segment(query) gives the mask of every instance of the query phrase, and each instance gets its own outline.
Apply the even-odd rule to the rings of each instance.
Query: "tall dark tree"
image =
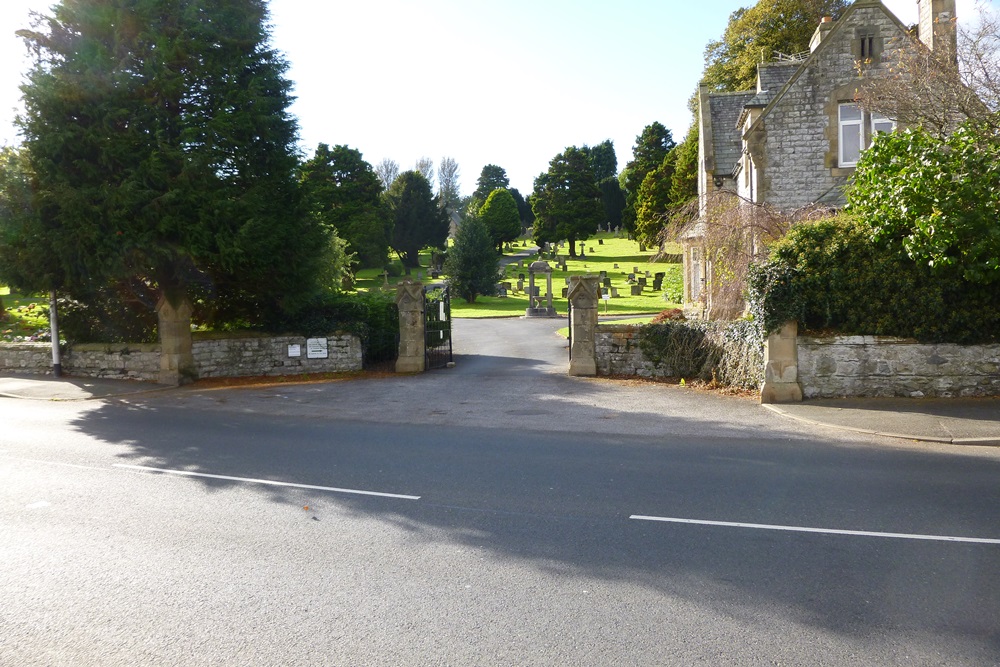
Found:
[[[349,251],[355,253],[357,262],[363,267],[381,267],[386,263],[388,248],[388,230],[386,217],[382,212],[380,195],[383,189],[381,182],[371,165],[363,159],[361,152],[343,145],[336,146],[331,150],[326,144],[320,143],[313,157],[302,165],[300,181],[305,208],[329,229],[334,231],[347,242]]]
[[[703,82],[719,91],[740,91],[753,89],[756,83],[757,65],[762,59],[771,61],[778,52],[790,55],[807,51],[811,37],[823,17],[828,16],[838,19],[849,4],[849,0],[760,0],[752,7],[738,9],[732,13],[722,38],[707,45],[705,52],[705,68]]]
[[[509,190],[512,196],[513,196],[518,208],[522,229],[532,227],[534,220],[534,215],[529,204],[516,188],[510,188]]]
[[[520,217],[515,199],[507,189],[497,189],[490,194],[479,212],[479,217],[485,224],[496,249],[498,253],[502,253],[503,245],[516,239],[521,234],[521,226]]]
[[[473,194],[473,198],[478,200],[480,206],[485,202],[490,193],[497,189],[507,189],[509,186],[509,180],[505,170],[501,167],[492,164],[488,164],[483,167],[480,175],[477,181],[477,187]]]
[[[589,163],[594,174],[595,180],[600,182],[608,178],[617,177],[617,159],[613,143],[609,138],[603,142],[592,147],[584,146],[581,150],[587,155]]]
[[[499,257],[493,247],[493,242],[484,222],[476,216],[464,222],[458,229],[452,246],[445,261],[444,270],[449,277],[449,284],[456,294],[469,303],[474,303],[477,297],[482,295],[491,296],[495,294],[497,278],[499,271]]]
[[[598,186],[601,192],[601,200],[604,211],[604,217],[605,221],[612,229],[621,227],[623,214],[626,204],[625,195],[621,188],[617,176],[611,176],[598,182]]]
[[[439,207],[437,197],[432,194],[430,184],[418,171],[409,171],[401,174],[393,183],[384,196],[385,201],[392,226],[390,245],[406,267],[414,268],[419,266],[419,251],[426,247],[440,248],[444,246],[447,240],[449,229],[449,221],[445,212]]]
[[[677,153],[675,148],[669,152],[657,168],[649,172],[640,186],[637,200],[636,223],[635,234],[640,243],[653,246],[656,242],[660,231],[665,224],[667,215],[672,203],[671,196]]]
[[[569,147],[551,161],[547,172],[539,176],[535,181],[531,204],[535,216],[534,237],[537,242],[556,242],[566,239],[569,243],[570,256],[576,257],[576,241],[586,239],[595,233],[604,216],[600,192],[585,154],[579,148]]]
[[[623,225],[630,236],[635,236],[636,229],[639,189],[648,174],[660,166],[667,155],[675,146],[671,132],[659,122],[654,122],[644,128],[642,133],[636,138],[636,143],[633,149],[633,159],[628,162],[621,176],[621,182],[626,198],[626,206],[623,212]]]
[[[699,134],[698,123],[692,123],[686,137],[675,149],[676,155],[670,193],[671,204],[678,205],[683,204],[696,197],[698,193],[697,170]]]
[[[214,304],[223,317],[251,321],[295,309],[319,289],[316,279],[330,245],[326,231],[301,209],[296,179],[296,124],[289,112],[291,83],[284,77],[288,64],[269,44],[267,7],[264,0],[140,2],[107,2],[103,0],[64,0],[32,29],[19,32],[37,57],[22,89],[26,111],[20,123],[35,179],[35,198],[48,250],[59,260],[59,287],[84,297],[111,283],[140,285],[176,305],[196,295],[195,304]]]

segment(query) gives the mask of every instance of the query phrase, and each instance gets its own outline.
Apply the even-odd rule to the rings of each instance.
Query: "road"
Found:
[[[0,665],[416,665],[1000,665],[1000,452],[990,448],[924,446],[812,429],[778,419],[749,400],[663,386],[566,377],[565,342],[553,336],[551,321],[458,322],[456,368],[413,377],[205,392],[178,390],[116,400],[64,403],[0,400],[4,429],[0,439]]]

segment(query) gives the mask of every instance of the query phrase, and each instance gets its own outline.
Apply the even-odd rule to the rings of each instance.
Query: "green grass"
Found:
[[[567,259],[565,272],[559,269],[555,260],[546,260],[553,269],[552,276],[553,306],[559,314],[566,315],[567,302],[561,292],[567,285],[566,278],[575,275],[599,275],[603,270],[620,296],[600,303],[600,315],[655,314],[666,309],[680,307],[678,300],[682,292],[682,267],[676,263],[652,263],[653,250],[640,251],[636,242],[602,232],[588,241],[585,259]],[[527,289],[530,263],[537,260],[536,256],[507,265],[505,271],[506,281],[511,283],[512,289],[506,298],[494,297],[478,297],[475,303],[469,304],[459,298],[452,299],[452,313],[454,317],[475,318],[523,316],[530,303],[526,293],[514,291],[519,274],[524,274]],[[392,289],[408,276],[383,278],[382,269],[364,269],[357,272],[355,287],[360,290],[383,289],[387,286]],[[647,286],[641,295],[632,296],[626,278],[634,269],[638,269],[637,276],[650,272]],[[421,268],[412,270],[410,278],[430,283],[430,252],[421,254]],[[653,273],[665,272],[662,291],[652,291]],[[524,240],[518,240],[507,257],[527,249]],[[544,275],[536,275],[536,285],[540,287],[543,295],[546,291]],[[565,247],[558,251],[559,256],[569,256]],[[678,246],[669,250],[676,253],[681,252]],[[664,300],[664,294],[671,295],[673,300]]]
[[[42,296],[23,295],[12,293],[8,287],[0,287],[0,298],[2,298],[4,310],[0,319],[0,341],[7,342],[20,342],[28,340],[38,340],[42,331],[47,333],[49,325],[48,300]]]

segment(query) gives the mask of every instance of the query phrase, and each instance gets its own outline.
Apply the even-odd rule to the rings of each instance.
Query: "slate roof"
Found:
[[[732,93],[714,94],[709,97],[710,117],[712,128],[713,149],[715,160],[715,174],[731,174],[742,156],[741,129],[736,125],[745,105],[756,95],[752,91],[742,93]]]
[[[758,65],[758,93],[747,103],[747,107],[763,107],[767,105],[790,79],[801,65],[802,61],[790,61],[786,62],[775,62]]]

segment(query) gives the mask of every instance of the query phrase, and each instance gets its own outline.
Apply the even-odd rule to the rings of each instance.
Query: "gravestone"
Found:
[[[637,281],[638,285],[641,287],[645,287],[647,284],[647,278],[645,277],[640,276]]]
[[[562,298],[567,298],[568,294],[568,287],[565,287],[561,289],[561,294]]]
[[[618,263],[614,263],[613,268],[615,269],[619,269],[619,265]]]
[[[612,287],[611,286],[611,279],[607,277],[604,277],[602,283],[603,287],[608,288]]]
[[[600,245],[604,245],[604,240],[602,239],[598,239],[599,246]]]
[[[642,286],[637,284],[633,284],[635,285],[631,285],[631,296],[638,296],[642,294]]]
[[[610,288],[611,292],[611,297],[614,298],[619,298],[619,293],[617,288],[613,287]]]

